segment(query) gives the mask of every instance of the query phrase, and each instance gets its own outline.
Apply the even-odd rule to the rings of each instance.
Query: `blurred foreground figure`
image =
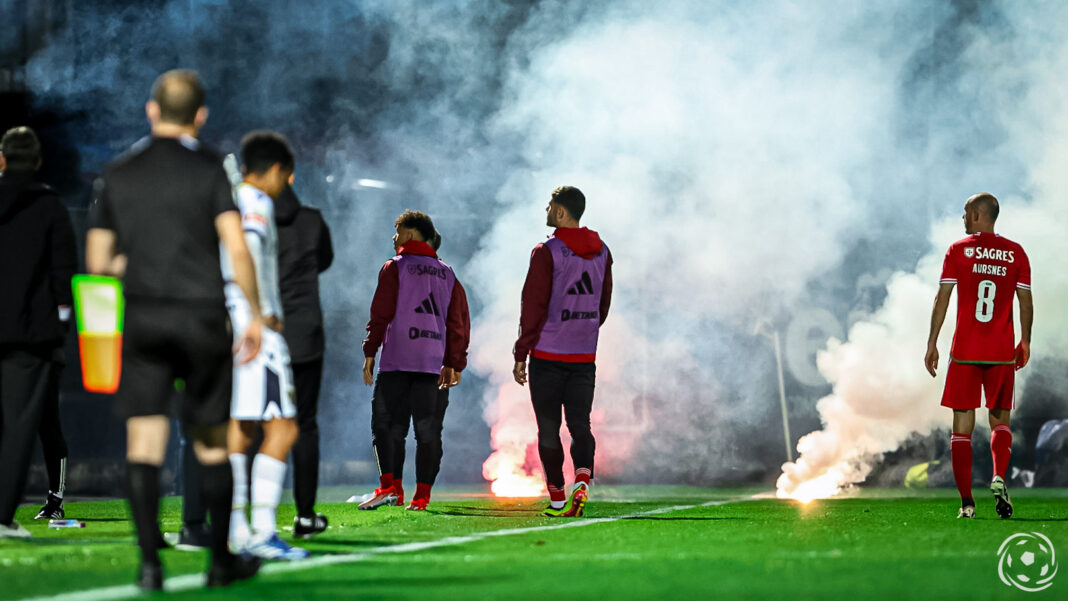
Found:
[[[160,475],[169,433],[168,413],[175,378],[182,378],[186,385],[178,415],[190,433],[201,470],[202,498],[212,523],[211,558],[207,586],[225,586],[237,579],[248,578],[258,571],[259,560],[231,555],[227,546],[233,483],[225,445],[232,386],[232,348],[239,351],[238,361],[249,361],[259,352],[262,325],[253,265],[221,157],[203,147],[195,137],[207,118],[203,88],[195,71],[178,70],[165,73],[156,80],[146,110],[152,133],[107,167],[95,185],[86,250],[86,267],[90,273],[120,276],[124,279],[125,313],[121,382],[115,397],[115,412],[127,425],[127,492],[142,557],[138,585],[145,590],[161,589],[163,579],[158,550],[162,543],[158,522]],[[251,317],[234,346],[229,330],[220,263],[221,241],[233,266],[233,278],[249,300]]]
[[[994,473],[990,488],[996,500],[995,509],[1001,518],[1011,518],[1013,507],[1004,481],[1011,453],[1012,435],[1009,428],[1010,414],[1014,406],[1014,371],[1025,366],[1029,359],[1033,314],[1029,258],[1020,245],[994,233],[994,225],[999,213],[999,203],[993,195],[983,193],[972,196],[965,202],[963,220],[967,237],[952,244],[946,253],[938,292],[934,304],[925,362],[927,370],[935,377],[938,364],[937,338],[945,318],[953,287],[957,286],[957,318],[944,392],[941,404],[953,410],[951,457],[954,477],[962,500],[958,518],[974,518],[975,504],[972,494],[972,455],[971,436],[975,423],[975,411],[980,405],[980,395],[984,392],[989,416]],[[1013,295],[1019,298],[1022,339],[1014,351]]]
[[[293,491],[297,513],[294,519],[294,536],[307,537],[325,530],[327,526],[326,516],[315,513],[314,508],[317,493],[320,458],[320,439],[317,421],[317,410],[322,378],[325,341],[318,275],[330,267],[334,257],[329,229],[320,211],[303,205],[289,185],[275,201],[275,220],[278,236],[278,273],[285,324],[283,335],[289,348],[295,390],[299,436],[292,449],[294,486]]]
[[[41,164],[40,144],[32,128],[20,127],[7,131],[0,142],[0,284],[4,290],[0,296],[0,478],[0,537],[29,537],[29,533],[14,521],[14,514],[22,496],[35,436],[40,431],[49,477],[49,498],[37,518],[63,518],[62,500],[66,445],[59,427],[58,388],[64,337],[69,326],[72,298],[70,280],[76,268],[75,234],[67,211],[52,188],[35,181],[35,174]]]
[[[566,186],[553,191],[548,205],[546,225],[556,228],[549,241],[535,245],[523,289],[519,337],[515,344],[513,377],[521,385],[527,382],[527,357],[530,356],[530,393],[538,428],[538,450],[545,471],[550,504],[543,514],[550,517],[580,517],[583,513],[593,476],[595,444],[590,425],[596,370],[595,362],[599,330],[609,311],[612,288],[612,255],[595,231],[578,225],[585,208],[585,197],[577,188]],[[563,471],[564,453],[560,437],[561,407],[572,439],[571,455],[575,470],[575,482],[570,495],[566,495]]]
[[[280,133],[265,130],[251,132],[244,137],[241,148],[243,181],[236,188],[236,201],[240,210],[245,239],[255,264],[259,301],[266,327],[260,354],[247,364],[234,366],[234,384],[227,444],[234,482],[234,493],[230,523],[229,543],[231,550],[242,550],[265,559],[298,560],[309,556],[306,550],[290,546],[277,535],[276,515],[285,479],[286,457],[298,438],[297,413],[288,346],[282,336],[283,314],[279,286],[278,255],[278,235],[274,217],[274,200],[280,196],[292,179],[295,159],[285,139]],[[253,316],[248,300],[233,278],[233,271],[225,264],[227,308],[235,331],[241,331]],[[247,454],[255,436],[261,428],[264,438],[252,462],[250,480]],[[251,525],[244,510],[251,503]]]

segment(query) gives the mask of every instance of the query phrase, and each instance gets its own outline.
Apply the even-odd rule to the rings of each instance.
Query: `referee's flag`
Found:
[[[80,351],[80,358],[84,387],[87,391],[99,393],[114,393],[118,388],[121,372],[121,356],[124,301],[121,282],[117,278],[80,274],[73,277],[72,284]]]

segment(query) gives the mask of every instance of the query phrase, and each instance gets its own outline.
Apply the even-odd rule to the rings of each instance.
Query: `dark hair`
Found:
[[[430,217],[425,213],[418,211],[408,209],[395,220],[395,228],[408,228],[417,230],[423,239],[429,243],[433,240],[436,233],[436,230]]]
[[[277,132],[266,130],[255,130],[242,137],[241,146],[242,163],[247,173],[258,174],[266,173],[274,164],[280,164],[284,171],[292,171],[294,167],[294,157],[286,139],[283,135]]]
[[[7,169],[15,171],[31,171],[36,170],[40,161],[40,143],[35,133],[31,128],[23,126],[10,129],[5,133],[0,141],[0,152],[4,157]]]
[[[560,206],[564,207],[575,221],[579,221],[585,209],[585,198],[582,192],[577,188],[570,186],[562,186],[554,190],[551,196],[551,200]]]
[[[436,252],[440,249],[441,241],[441,236],[439,232],[435,231],[433,238],[427,242]]]
[[[969,198],[967,204],[973,209],[985,214],[990,218],[991,222],[995,222],[999,214],[999,203],[995,196],[989,193],[979,193]]]
[[[197,72],[189,69],[178,69],[165,72],[158,77],[152,86],[151,97],[160,106],[160,120],[167,123],[182,125],[190,125],[194,123],[197,111],[205,104],[205,92]]]

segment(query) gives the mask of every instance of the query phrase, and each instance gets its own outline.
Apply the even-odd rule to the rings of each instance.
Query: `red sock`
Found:
[[[403,498],[404,494],[402,479],[394,479],[392,484],[394,489],[395,494],[400,498]]]
[[[392,473],[385,473],[380,476],[380,488],[385,489],[391,488],[394,484],[393,475]]]
[[[566,495],[564,490],[551,484],[547,484],[550,500],[554,502],[564,502],[566,499]]]
[[[415,494],[412,500],[421,499],[429,499],[431,495],[431,486],[433,485],[422,483],[417,482],[417,486]]]
[[[991,448],[993,463],[994,474],[1004,479],[1011,455],[1012,433],[1007,425],[999,425],[993,429],[991,437]]]
[[[951,458],[954,477],[958,491],[962,499],[972,499],[971,485],[972,481],[972,459],[971,434],[953,433],[951,437]]]
[[[592,470],[589,468],[580,468],[576,470],[575,483],[584,482],[588,486],[590,485],[591,481]]]

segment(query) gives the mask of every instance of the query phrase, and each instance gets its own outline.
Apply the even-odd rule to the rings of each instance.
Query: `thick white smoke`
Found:
[[[887,149],[892,148],[900,78],[911,52],[932,32],[919,11],[904,14],[911,27],[882,27],[869,7],[814,11],[785,3],[711,7],[703,3],[618,4],[560,40],[530,48],[526,67],[512,73],[495,130],[522,133],[522,156],[528,166],[514,170],[499,196],[510,209],[496,220],[472,266],[481,291],[493,291],[476,323],[473,366],[489,378],[487,418],[498,431],[520,437],[495,440],[494,468],[507,453],[515,466],[527,461],[534,430],[528,400],[510,379],[510,350],[516,331],[520,288],[531,246],[546,236],[543,209],[551,189],[564,183],[581,187],[589,199],[583,223],[601,232],[615,256],[616,303],[604,329],[598,360],[599,456],[602,473],[621,474],[654,458],[632,455],[637,434],[644,434],[643,447],[654,450],[665,437],[682,444],[664,445],[684,470],[694,468],[686,447],[714,462],[730,456],[731,441],[720,429],[730,424],[763,422],[775,399],[731,396],[730,390],[753,390],[750,381],[774,379],[773,367],[752,357],[716,324],[751,333],[755,324],[807,306],[806,282],[845,261],[845,253],[865,235],[877,201],[865,197],[881,180]],[[545,12],[530,27],[542,27],[553,15]],[[632,428],[609,428],[606,423],[630,423]]]
[[[926,434],[950,424],[949,411],[939,406],[953,324],[952,311],[940,337],[941,364],[938,380],[931,380],[922,367],[930,313],[944,249],[963,235],[960,219],[946,219],[931,230],[932,253],[921,259],[914,273],[898,273],[891,279],[885,304],[872,317],[853,326],[845,343],[833,339],[819,358],[820,371],[834,384],[834,392],[818,402],[824,429],[804,436],[798,444],[799,460],[785,465],[777,484],[779,495],[805,501],[838,493],[844,487],[863,481],[883,453],[896,449],[912,434]],[[996,230],[1021,243],[1028,252],[1033,271],[1035,319],[1032,347],[1033,358],[1065,357],[1068,350],[1063,333],[1068,323],[1060,307],[1068,296],[1068,277],[1057,261],[1068,251],[1064,165],[1068,163],[1068,117],[1063,108],[1068,100],[1062,81],[1068,65],[1068,45],[1057,34],[1065,16],[1063,8],[1044,6],[1041,11],[1013,4],[1005,6],[1005,20],[999,30],[975,33],[965,53],[971,72],[982,75],[983,89],[1000,111],[990,117],[1005,124],[1006,143],[1027,173],[1017,188],[1002,196],[1002,213]],[[1035,363],[1017,375],[1017,401],[1026,378]]]

